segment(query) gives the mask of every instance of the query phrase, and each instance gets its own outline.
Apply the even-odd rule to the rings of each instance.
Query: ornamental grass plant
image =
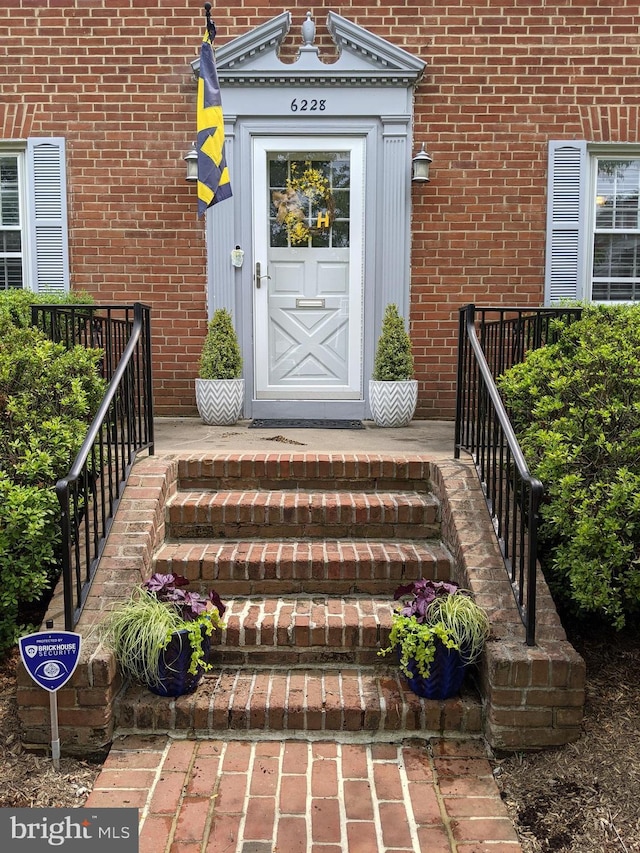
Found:
[[[206,595],[184,589],[190,582],[180,575],[155,574],[146,582],[134,588],[128,598],[115,604],[109,611],[99,630],[101,641],[114,653],[124,676],[157,689],[160,683],[160,664],[162,652],[166,649],[175,633],[185,631],[191,648],[191,656],[188,672],[194,676],[199,670],[206,671],[212,667],[204,658],[203,639],[222,626],[222,616],[226,607],[213,589]]]

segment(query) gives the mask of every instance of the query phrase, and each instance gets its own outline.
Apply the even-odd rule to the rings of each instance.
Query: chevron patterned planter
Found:
[[[373,419],[378,427],[402,427],[407,426],[413,417],[417,403],[418,380],[390,381],[369,380],[369,401]]]
[[[207,425],[234,425],[241,415],[244,395],[244,379],[197,379],[195,380],[196,388],[196,405],[201,418]]]

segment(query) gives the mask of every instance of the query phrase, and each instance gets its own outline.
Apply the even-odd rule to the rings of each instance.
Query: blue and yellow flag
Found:
[[[198,207],[198,216],[202,216],[208,207],[232,196],[229,174],[224,153],[224,123],[219,84],[212,45],[210,41],[204,39],[201,50],[197,98]]]

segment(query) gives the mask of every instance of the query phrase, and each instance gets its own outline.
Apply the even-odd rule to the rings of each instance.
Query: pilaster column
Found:
[[[379,301],[377,313],[380,322],[386,305],[391,302],[398,304],[399,313],[408,320],[409,300],[410,252],[410,235],[407,229],[410,222],[410,177],[411,165],[409,128],[410,116],[382,116],[383,129],[382,136],[382,164],[379,188],[379,215],[384,235],[382,242],[381,267],[379,279]]]

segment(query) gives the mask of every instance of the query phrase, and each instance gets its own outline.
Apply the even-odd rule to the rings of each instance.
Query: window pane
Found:
[[[268,169],[269,189],[270,246],[275,247],[286,246],[320,248],[342,247],[349,248],[349,204],[350,162],[348,154],[319,152],[291,153],[278,152],[269,155]]]
[[[21,253],[21,233],[18,231],[10,231],[8,230],[0,232],[0,253]]]
[[[348,159],[337,159],[333,164],[332,184],[334,188],[349,188],[350,172],[350,164]]]
[[[282,156],[270,161],[270,185],[273,187],[278,187],[284,189],[286,183],[287,173],[287,160]]]
[[[621,235],[599,234],[595,236],[594,251],[594,261],[593,274],[594,278],[607,277],[636,277],[640,275],[638,262],[640,249],[640,235]]]
[[[311,244],[313,248],[326,248],[330,246],[330,238],[329,229],[322,231],[318,231],[317,233],[311,232]]]
[[[339,190],[334,193],[335,211],[335,219],[349,219],[349,192],[347,191]]]
[[[270,225],[270,245],[273,247],[288,247],[288,239],[285,226],[280,224],[276,220],[271,220]]]
[[[613,301],[625,301],[637,299],[640,291],[640,159],[598,159],[595,198],[595,228],[593,250],[593,267],[592,298],[596,300]]]
[[[5,290],[14,288],[19,289],[23,287],[22,270],[22,261],[18,258],[9,258],[0,256],[0,289]]]
[[[599,301],[635,301],[640,300],[640,284],[636,283],[610,283],[594,282],[592,290],[592,299]]]
[[[336,248],[348,248],[350,244],[349,239],[349,222],[339,221],[334,224],[333,230],[333,246]]]
[[[638,215],[639,211],[638,196],[640,185],[640,160],[599,160],[596,193],[596,228],[633,229],[640,227]]]
[[[17,157],[2,157],[0,160],[0,225],[5,226],[15,226],[20,224],[19,213],[18,172]]]

